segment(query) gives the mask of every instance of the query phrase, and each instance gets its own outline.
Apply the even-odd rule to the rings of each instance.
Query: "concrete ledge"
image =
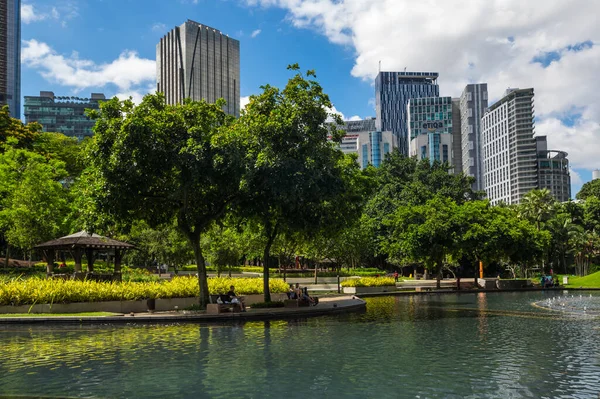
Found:
[[[255,320],[264,320],[312,317],[350,312],[363,311],[367,308],[365,301],[355,297],[337,297],[323,298],[317,306],[305,307],[290,309],[281,308],[267,309],[250,309],[246,312],[242,313],[210,314],[202,312],[188,312],[142,313],[133,315],[109,316],[67,316],[45,317],[22,317],[0,318],[0,324],[89,324],[148,323],[199,322],[216,323],[236,321],[241,322]]]
[[[138,300],[136,301],[116,301],[94,302],[68,303],[43,304],[12,306],[0,306],[0,314],[23,313],[74,313],[97,312],[128,313],[132,312],[136,313],[148,311],[148,307],[147,300]],[[199,303],[199,297],[156,299],[154,311],[171,311],[176,309],[183,310],[183,309]],[[250,295],[244,296],[244,301],[246,305],[251,305],[259,302],[263,302],[265,296],[261,295]],[[285,293],[270,294],[273,301],[281,301],[288,297]]]
[[[394,285],[392,286],[388,286],[366,287],[343,287],[343,292],[346,294],[361,294],[366,293],[395,292],[397,287]]]

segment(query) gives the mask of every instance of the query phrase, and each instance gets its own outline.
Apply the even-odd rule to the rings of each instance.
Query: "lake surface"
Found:
[[[598,398],[600,391],[600,321],[597,314],[561,309],[580,306],[560,292],[505,293],[386,297],[368,299],[365,313],[298,320],[249,322],[237,325],[123,325],[42,327],[34,326],[0,326],[0,397],[155,398],[544,398]],[[585,308],[600,301],[600,293],[573,292]],[[533,305],[548,304],[547,309]]]

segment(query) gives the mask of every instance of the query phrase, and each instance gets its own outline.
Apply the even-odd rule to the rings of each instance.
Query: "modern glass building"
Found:
[[[410,139],[408,135],[407,112],[407,106],[410,99],[428,97],[439,97],[439,87],[437,83],[438,73],[430,72],[379,72],[375,82],[376,119],[378,131],[392,131],[396,137],[401,152],[408,156]]]
[[[547,150],[547,140],[546,136],[536,136],[536,144],[538,159],[538,180],[540,189],[548,189],[557,201],[562,202],[570,201],[571,196],[571,185],[569,163],[566,151]]]
[[[387,155],[397,147],[395,137],[391,131],[383,132],[376,130],[375,119],[367,119],[358,121],[346,121],[343,126],[337,128],[346,132],[340,144],[340,149],[346,154],[354,153],[358,156],[357,160],[362,170],[369,165],[379,167]]]
[[[20,20],[20,0],[0,0],[0,105],[8,105],[10,114],[13,117],[19,119],[20,115],[21,102],[20,83],[21,78],[20,67],[20,47],[21,43]]]
[[[453,166],[453,126],[452,97],[429,97],[427,98],[418,98],[410,99],[407,107],[408,115],[408,121],[410,140],[410,156],[415,156],[419,159],[429,159],[431,163],[438,161],[447,163]]]
[[[508,89],[500,100],[491,106],[482,117],[482,137],[483,165],[484,169],[483,178],[484,189],[492,204],[503,202],[507,204],[518,204],[529,191],[538,188],[538,181],[536,141],[534,137],[534,89]]]
[[[53,92],[42,91],[39,96],[25,96],[24,107],[24,111],[26,123],[33,122],[37,122],[42,125],[43,131],[50,132],[58,132],[81,140],[85,137],[94,135],[92,129],[96,122],[89,119],[85,114],[85,109],[99,109],[99,102],[106,99],[103,93],[92,93],[90,98],[85,98],[65,96],[55,96]]]
[[[460,98],[461,132],[460,143],[462,158],[462,169],[465,174],[475,178],[475,182],[472,188],[478,191],[484,190],[483,173],[482,138],[481,120],[484,113],[488,106],[488,97],[487,84],[470,84],[466,86]]]
[[[168,104],[174,104],[182,102],[185,97],[197,101],[203,99],[213,104],[217,99],[222,98],[226,100],[225,112],[231,115],[239,116],[240,110],[240,42],[223,34],[218,30],[187,19],[184,24],[173,29],[164,36],[156,46],[157,86],[157,91],[164,93]]]

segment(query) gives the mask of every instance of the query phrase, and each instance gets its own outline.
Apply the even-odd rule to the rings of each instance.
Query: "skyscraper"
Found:
[[[523,196],[533,189],[538,189],[538,181],[536,141],[534,137],[534,89],[509,89],[499,101],[492,105],[482,117],[482,141],[484,174],[483,178],[484,186],[487,196],[494,205],[501,201],[507,204],[517,204],[522,200]]]
[[[37,122],[41,124],[44,132],[56,132],[64,134],[71,137],[75,137],[81,140],[87,136],[93,136],[92,129],[96,122],[88,118],[85,114],[85,109],[99,109],[100,102],[106,98],[103,93],[92,93],[90,98],[85,98],[66,96],[55,96],[53,92],[45,91],[41,91],[39,96],[25,96],[24,101],[24,113],[26,123],[33,122]]]
[[[220,98],[224,98],[226,102],[224,111],[231,115],[239,116],[240,108],[240,45],[239,41],[222,34],[220,31],[193,21],[188,20],[183,24],[173,29],[164,36],[156,46],[157,84],[157,91],[164,93],[168,104],[180,103],[185,98],[190,98],[197,101],[203,99],[211,103]]]
[[[408,156],[410,140],[408,136],[407,113],[407,107],[409,100],[413,98],[434,97],[439,97],[439,87],[437,84],[438,73],[426,72],[379,72],[375,82],[376,119],[378,131],[392,131],[396,136],[400,151]]]
[[[21,41],[20,36],[20,0],[0,0],[0,105],[4,105],[8,104],[11,117],[20,118],[20,109],[21,105],[20,96],[20,45]]]
[[[475,178],[475,182],[472,188],[479,191],[484,189],[483,178],[483,168],[481,119],[488,106],[488,99],[487,84],[470,84],[466,86],[460,98],[461,132],[462,171],[467,175]]]
[[[562,202],[570,201],[571,196],[571,185],[569,165],[566,151],[548,150],[547,145],[547,136],[536,136],[536,143],[538,159],[538,180],[540,189],[548,189],[557,201]]]
[[[419,159],[429,159],[430,162],[439,161],[453,166],[453,124],[452,101],[452,97],[430,97],[426,98],[414,98],[409,100],[408,107],[408,121],[410,140],[410,156],[415,156]]]

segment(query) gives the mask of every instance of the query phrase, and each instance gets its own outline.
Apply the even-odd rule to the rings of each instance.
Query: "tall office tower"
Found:
[[[460,98],[461,130],[461,135],[462,169],[465,174],[475,178],[475,182],[472,188],[475,190],[480,191],[484,189],[483,180],[482,146],[481,141],[482,134],[481,127],[481,119],[488,106],[488,99],[487,84],[470,84],[466,86]]]
[[[410,99],[407,107],[408,113],[408,121],[410,140],[410,156],[415,156],[419,159],[429,159],[431,163],[438,161],[446,163],[453,167],[453,124],[452,101],[452,97],[431,97],[427,98],[416,98]]]
[[[0,105],[4,105],[8,104],[10,115],[15,118],[20,118],[21,97],[20,90],[20,82],[21,78],[20,67],[20,48],[21,42],[20,35],[20,0],[0,0]]]
[[[452,146],[453,174],[461,174],[463,171],[462,151],[461,146],[461,123],[460,102],[460,98],[452,98],[452,133],[453,137]]]
[[[409,151],[410,138],[408,136],[407,113],[407,107],[409,100],[414,98],[435,97],[439,97],[439,87],[437,83],[438,73],[424,72],[379,72],[375,82],[376,119],[378,131],[391,131],[395,134],[400,150],[403,154],[408,155]]]
[[[64,134],[71,137],[75,137],[80,140],[93,135],[92,129],[96,122],[88,118],[85,114],[85,109],[99,109],[100,102],[106,98],[103,93],[92,93],[90,98],[84,98],[68,96],[55,96],[53,92],[45,91],[41,91],[39,96],[25,96],[24,101],[24,111],[26,123],[33,122],[37,122],[41,124],[44,132],[56,132]]]
[[[182,102],[184,98],[190,98],[197,101],[203,99],[211,103],[222,97],[227,102],[224,111],[231,115],[239,116],[240,110],[240,41],[228,37],[217,30],[190,20],[183,24],[173,29],[164,36],[156,46],[157,86],[157,91],[164,93],[168,104],[174,104]]]
[[[346,132],[340,144],[340,150],[346,154],[357,154],[357,160],[362,170],[369,165],[377,167],[384,161],[386,156],[390,153],[397,147],[395,137],[392,132],[388,131],[382,132],[376,130],[375,118],[356,121],[345,121],[343,125],[337,128]]]
[[[562,202],[570,201],[571,195],[571,184],[569,166],[569,162],[567,158],[567,153],[563,151],[553,150],[548,150],[547,141],[546,136],[536,136],[536,147],[538,159],[538,180],[540,189],[548,189],[557,201]]]
[[[536,140],[534,136],[534,89],[528,89],[508,89],[500,100],[491,106],[482,117],[482,140],[484,175],[483,177],[484,189],[492,204],[496,204],[501,201],[507,204],[518,204],[526,193],[538,187],[538,181]]]

